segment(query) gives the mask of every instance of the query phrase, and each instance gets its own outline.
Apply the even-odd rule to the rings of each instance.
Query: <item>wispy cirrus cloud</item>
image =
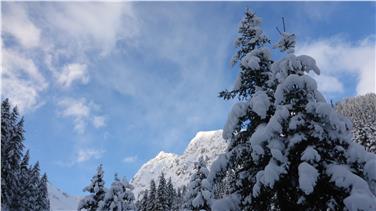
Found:
[[[19,4],[7,4],[3,10],[2,19],[2,31],[3,35],[7,36],[11,36],[16,39],[21,46],[25,48],[30,48],[39,47],[40,43],[41,35],[41,30],[30,20],[28,12],[23,5]]]
[[[28,58],[24,55],[16,50],[8,49],[2,49],[2,71],[1,75],[2,79],[2,96],[10,98],[12,103],[16,105],[23,114],[25,110],[30,110],[34,109],[39,106],[42,102],[40,100],[40,92],[45,91],[48,87],[48,83],[46,79],[40,72],[38,68],[32,59]]]
[[[67,88],[71,86],[75,81],[77,81],[83,84],[87,84],[89,80],[89,76],[86,64],[72,63],[74,64],[69,64],[64,66],[63,69],[59,75],[57,80],[58,84],[65,88]]]
[[[85,98],[73,99],[75,98],[63,98],[58,101],[57,104],[61,111],[57,112],[63,117],[73,118],[74,123],[74,127],[75,131],[82,135],[85,132],[86,128],[89,124],[95,127],[95,128],[99,128],[105,126],[105,120],[103,116],[98,115],[96,109],[98,106],[92,102],[90,102]]]
[[[104,116],[94,116],[92,120],[93,124],[94,127],[96,128],[100,128],[105,126],[106,124],[106,120]]]
[[[3,57],[3,64],[9,73],[21,80],[16,80],[10,81],[5,79],[3,85],[3,96],[14,98],[19,107],[26,111],[32,110],[41,104],[39,96],[41,92],[45,93],[56,86],[42,86],[34,84],[35,78],[24,78],[19,74],[19,70],[32,71],[44,78],[49,79],[59,87],[65,89],[78,82],[83,85],[88,84],[90,77],[90,72],[87,67],[93,61],[89,53],[98,52],[102,57],[107,55],[115,48],[117,41],[131,39],[137,35],[137,29],[131,3],[86,3],[82,2],[66,3],[62,2],[56,3],[44,2],[40,4],[13,2],[2,3],[2,48],[4,52],[11,52]],[[17,91],[11,91],[5,86],[11,83],[12,89],[17,87]],[[16,68],[13,64],[15,60],[22,61]],[[46,68],[51,71],[42,70]]]
[[[136,156],[130,156],[123,158],[122,162],[125,163],[133,163],[138,161],[138,157]]]
[[[80,163],[93,159],[100,159],[102,157],[105,152],[104,150],[100,149],[93,149],[89,148],[87,149],[80,149],[77,153],[76,157],[75,162]]]

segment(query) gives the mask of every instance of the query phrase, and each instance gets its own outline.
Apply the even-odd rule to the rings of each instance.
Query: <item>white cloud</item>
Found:
[[[76,161],[77,163],[81,163],[92,159],[100,159],[103,155],[105,152],[104,150],[100,149],[80,149],[77,153]]]
[[[31,48],[39,46],[41,33],[40,29],[35,26],[29,19],[26,9],[18,4],[13,3],[11,4],[7,4],[6,9],[3,9],[4,14],[2,16],[2,29],[5,34],[9,34],[13,36],[19,43],[21,45],[25,48]]]
[[[3,70],[1,74],[2,80],[2,90],[3,96],[10,98],[12,103],[18,106],[19,109],[22,113],[29,109],[30,110],[34,109],[40,105],[39,98],[39,93],[47,89],[48,85],[45,78],[40,72],[33,61],[25,57],[21,54],[13,50],[7,49],[2,49],[2,66]]]
[[[342,93],[344,90],[343,85],[336,77],[322,74],[323,75],[313,75],[313,78],[315,78],[318,84],[318,87],[319,91],[327,93]]]
[[[58,101],[57,104],[61,111],[58,112],[61,116],[73,118],[75,131],[82,135],[86,131],[86,127],[90,124],[96,128],[105,127],[105,120],[104,116],[99,115],[95,114],[100,110],[98,105],[92,102],[90,102],[84,98],[77,99],[71,98],[63,98]]]
[[[67,44],[80,52],[90,49],[99,49],[104,56],[111,51],[119,39],[130,38],[137,34],[137,28],[133,22],[133,12],[131,3],[102,3],[96,2],[94,3],[82,2],[62,3],[58,5],[48,6],[41,8],[45,20],[54,30],[59,35],[56,39]]]
[[[127,156],[129,157],[125,157],[122,161],[125,163],[133,163],[137,161],[138,160],[137,156]]]
[[[66,98],[61,100],[58,102],[58,106],[63,110],[59,113],[64,117],[71,117],[74,119],[75,129],[78,133],[84,133],[87,123],[87,119],[89,118],[90,114],[90,109],[87,104],[86,99],[82,98],[77,100],[72,98]]]
[[[89,77],[86,64],[80,64],[74,63],[72,64],[64,65],[63,70],[59,75],[57,80],[58,82],[61,86],[66,88],[71,86],[74,81],[79,81],[83,84],[87,84],[89,80]]]
[[[106,123],[105,122],[105,117],[103,116],[94,116],[93,121],[93,125],[95,128],[99,128],[104,127]]]
[[[2,30],[4,38],[7,44],[3,51],[20,51],[24,54],[13,54],[3,56],[3,66],[11,63],[12,67],[24,65],[23,72],[12,73],[12,77],[8,76],[9,80],[3,78],[2,91],[24,110],[31,110],[42,104],[39,97],[41,91],[47,90],[47,82],[40,82],[49,76],[40,72],[38,68],[45,65],[50,69],[53,77],[58,85],[66,88],[77,82],[84,84],[88,83],[90,77],[86,64],[90,64],[92,58],[87,55],[92,50],[100,52],[103,57],[113,50],[118,40],[130,39],[137,35],[137,25],[133,16],[132,3],[104,3],[72,2],[34,4],[7,2],[2,5]],[[32,74],[32,78],[25,79],[25,74]],[[8,67],[7,72],[15,72]],[[16,58],[22,63],[17,64]],[[7,42],[13,40],[17,42]]]
[[[357,83],[356,88],[357,94],[359,95],[371,92],[375,92],[375,63],[376,59],[375,52],[376,48],[375,41],[375,37],[369,37],[357,43],[352,43],[336,37],[333,38],[313,41],[305,43],[298,48],[297,54],[304,54],[312,56],[316,61],[323,75],[324,76],[318,77],[319,88],[324,92],[341,92],[343,89],[343,84],[338,80],[338,76],[345,73],[355,74]]]

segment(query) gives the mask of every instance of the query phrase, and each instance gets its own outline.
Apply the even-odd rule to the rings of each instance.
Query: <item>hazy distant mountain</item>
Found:
[[[77,210],[78,203],[80,199],[80,197],[71,196],[67,194],[61,190],[50,183],[48,183],[48,190],[51,210],[56,211],[64,211],[73,211]]]

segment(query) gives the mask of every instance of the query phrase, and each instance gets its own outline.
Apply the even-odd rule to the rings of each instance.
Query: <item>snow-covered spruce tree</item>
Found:
[[[123,199],[125,202],[125,210],[136,210],[135,203],[135,198],[133,192],[134,188],[133,185],[130,184],[124,176],[122,180],[123,181],[121,181],[123,185],[124,191],[124,195]]]
[[[45,211],[50,210],[50,202],[48,196],[48,192],[47,185],[48,181],[47,176],[48,175],[44,174],[43,175],[39,181],[37,188],[37,198],[35,206],[36,209],[34,210],[38,210]]]
[[[18,183],[17,195],[20,197],[17,199],[19,203],[19,209],[22,210],[27,210],[32,206],[28,204],[28,200],[32,192],[31,193],[32,188],[30,180],[31,170],[29,164],[29,160],[30,156],[29,153],[29,149],[24,156],[20,164],[20,169],[18,177],[19,178]]]
[[[1,110],[1,199],[1,203],[3,208],[17,209],[18,205],[17,198],[16,194],[18,190],[18,180],[21,158],[22,160],[24,144],[23,143],[24,138],[23,133],[24,133],[23,126],[23,118],[19,119],[19,115],[16,106],[12,110],[8,99],[6,99],[2,101]]]
[[[219,96],[226,100],[236,98],[240,101],[233,106],[223,131],[223,138],[230,142],[226,152],[222,155],[213,163],[209,180],[218,185],[226,176],[229,187],[227,191],[228,195],[224,198],[225,204],[229,204],[233,205],[231,209],[238,210],[246,210],[250,208],[250,196],[252,192],[252,186],[255,182],[255,172],[261,167],[252,161],[249,139],[259,125],[267,122],[274,110],[273,102],[275,97],[273,95],[275,87],[273,83],[270,83],[271,72],[270,68],[272,63],[270,50],[264,47],[269,41],[260,28],[261,19],[248,9],[243,19],[240,24],[239,33],[236,43],[238,50],[234,58],[234,63],[239,62],[240,72],[238,76],[234,87],[232,91],[222,91]]]
[[[113,183],[111,185],[110,189],[106,192],[104,200],[100,203],[99,210],[110,211],[120,211],[135,210],[134,202],[134,198],[133,194],[130,190],[130,186],[128,182],[124,181],[125,180],[121,181],[120,180],[117,175],[116,173],[115,176]]]
[[[98,209],[100,203],[103,202],[106,191],[104,185],[105,183],[103,177],[104,177],[104,173],[102,164],[100,164],[95,175],[93,176],[91,180],[91,184],[84,188],[83,191],[86,191],[90,193],[90,195],[86,196],[80,201],[78,206],[78,210],[85,209],[90,211],[94,211]]]
[[[177,211],[181,210],[181,209],[183,205],[184,195],[187,192],[183,190],[186,190],[185,186],[184,186],[182,187],[177,188],[176,193],[175,199],[174,201],[172,210]]]
[[[16,107],[11,108],[8,98],[2,101],[1,110],[1,195],[1,207],[5,210],[35,210],[38,203],[42,200],[35,197],[39,193],[38,186],[40,179],[39,163],[37,162],[31,169],[29,165],[29,152],[28,150],[24,156],[23,151],[24,131],[23,126],[24,122],[22,117],[20,118]]]
[[[272,65],[273,77],[278,84],[274,96],[275,100],[274,105],[276,109],[273,115],[267,123],[259,125],[250,138],[252,158],[256,164],[264,166],[256,174],[256,184],[252,186],[251,209],[271,209],[266,204],[272,204],[276,210],[376,210],[376,198],[372,193],[369,186],[376,181],[376,154],[367,153],[360,145],[351,141],[351,123],[341,115],[337,113],[325,100],[317,89],[316,81],[306,74],[311,70],[319,75],[319,70],[314,59],[306,55],[294,56],[295,35],[283,32],[282,39],[276,46],[288,53],[286,57]]]
[[[152,179],[150,182],[150,188],[149,197],[149,201],[147,205],[147,210],[156,210],[157,197],[157,193],[156,184],[154,180]]]
[[[162,172],[159,178],[159,181],[157,191],[156,206],[155,210],[158,211],[165,211],[169,209],[168,201],[168,193],[166,181],[165,177],[163,172]]]
[[[23,202],[25,207],[28,207],[24,210],[38,210],[38,207],[40,191],[39,187],[40,181],[40,169],[39,162],[35,162],[37,163],[32,167],[30,171],[29,178],[27,181],[28,185],[25,187],[27,188],[25,192],[24,191],[26,201]]]
[[[140,193],[141,197],[138,201],[137,203],[137,207],[138,211],[148,211],[148,207],[149,197],[148,190],[145,190]]]
[[[209,183],[207,179],[209,172],[206,166],[204,159],[200,157],[198,162],[195,163],[194,173],[192,175],[187,190],[185,197],[185,201],[184,208],[186,210],[200,211],[201,210],[211,210],[212,190],[211,184]]]
[[[167,200],[168,210],[173,210],[173,206],[176,198],[176,192],[172,183],[171,176],[168,181],[166,186],[167,190]]]
[[[376,153],[376,94],[370,93],[365,95],[349,98],[341,102],[336,105],[336,110],[340,113],[347,117],[352,121],[353,125],[352,129],[353,135],[353,141],[357,142],[365,147],[367,151],[371,152]]]

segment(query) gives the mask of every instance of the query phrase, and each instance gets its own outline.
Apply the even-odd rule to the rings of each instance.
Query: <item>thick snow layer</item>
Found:
[[[268,110],[270,106],[270,102],[269,98],[265,92],[263,91],[257,91],[253,96],[251,100],[250,101],[250,106],[253,111],[263,119],[265,118]]]
[[[326,120],[327,120],[327,124],[325,128],[320,128],[319,126],[315,126],[315,136],[324,131],[328,132],[327,136],[328,135],[330,139],[335,139],[339,137],[340,136],[342,140],[348,143],[351,143],[351,133],[348,133],[348,130],[351,129],[351,122],[347,119],[335,112],[332,107],[328,104],[324,102],[309,102],[306,106],[306,111],[313,114],[321,119]],[[317,136],[321,139],[323,137]],[[355,150],[359,152],[359,149]]]
[[[305,162],[304,162],[300,164],[298,168],[299,178],[299,188],[307,195],[313,192],[317,179],[317,178],[319,175],[318,171],[314,167],[309,164]]]
[[[376,159],[372,159],[367,162],[364,167],[364,171],[367,178],[372,184],[370,184],[370,185],[373,190],[372,190],[375,195],[376,193]]]
[[[48,182],[48,191],[50,203],[50,206],[52,211],[72,211],[77,210],[78,204],[81,198],[80,197],[70,196],[59,189],[52,184]]]
[[[216,174],[217,173],[221,171],[225,171],[226,167],[227,169],[228,161],[228,155],[226,154],[220,154],[214,161],[211,166],[210,169],[211,172],[216,172],[214,173],[209,174],[208,180],[210,181],[214,181]]]
[[[279,180],[281,174],[285,173],[286,172],[284,168],[278,165],[272,160],[271,160],[264,170],[264,174],[262,179],[261,181],[263,184],[272,188],[274,186],[275,182]]]
[[[302,67],[303,71],[307,72],[307,73],[312,70],[313,71],[318,75],[320,74],[320,69],[317,67],[316,62],[312,57],[305,55],[300,55],[302,56],[298,56],[297,59],[300,63]]]
[[[344,199],[344,203],[346,207],[350,210],[376,210],[376,197],[372,194],[366,181],[365,181],[360,177],[350,171],[346,166],[340,165],[330,165],[327,169],[327,174],[331,175],[331,179],[335,184],[336,186],[351,190],[350,195]]]
[[[259,64],[260,62],[260,58],[259,58],[255,56],[251,53],[249,53],[241,60],[241,64],[246,68],[248,68],[252,70],[256,70],[260,68]]]
[[[241,209],[238,207],[239,201],[240,203],[240,198],[238,195],[232,194],[233,195],[225,196],[224,198],[213,200],[212,205],[212,210],[215,211],[237,211]]]
[[[271,69],[273,73],[273,77],[279,81],[279,82],[283,82],[288,76],[294,74],[298,75],[302,75],[305,72],[309,73],[312,69],[315,73],[319,75],[320,71],[316,64],[315,60],[311,57],[305,55],[297,56],[293,55],[295,54],[289,54],[283,59],[272,64]]]
[[[304,125],[305,121],[303,118],[303,115],[300,113],[292,117],[291,118],[289,122],[289,129],[291,130],[295,130],[299,127],[303,125]]]
[[[284,96],[287,92],[300,89],[302,90],[307,89],[307,90],[313,92],[311,93],[315,95],[316,98],[317,86],[316,81],[312,78],[310,76],[306,75],[298,76],[300,75],[291,74],[280,84],[278,86],[275,93],[275,103],[276,105],[280,104],[285,101],[285,96]]]
[[[218,156],[224,152],[228,145],[222,137],[222,130],[217,131],[199,132],[190,142],[183,154],[181,155],[170,153],[161,152],[154,158],[150,160],[142,166],[134,176],[130,183],[134,186],[134,194],[137,199],[139,193],[145,189],[149,189],[150,182],[151,178],[157,181],[160,174],[164,171],[166,179],[167,178],[171,177],[173,183],[176,188],[180,187],[189,183],[191,176],[193,172],[194,164],[202,155],[209,169],[211,164],[216,160]]]
[[[308,146],[303,153],[301,157],[302,162],[303,161],[308,161],[306,162],[312,161],[316,161],[316,162],[320,161],[321,157],[317,151],[311,146]]]

